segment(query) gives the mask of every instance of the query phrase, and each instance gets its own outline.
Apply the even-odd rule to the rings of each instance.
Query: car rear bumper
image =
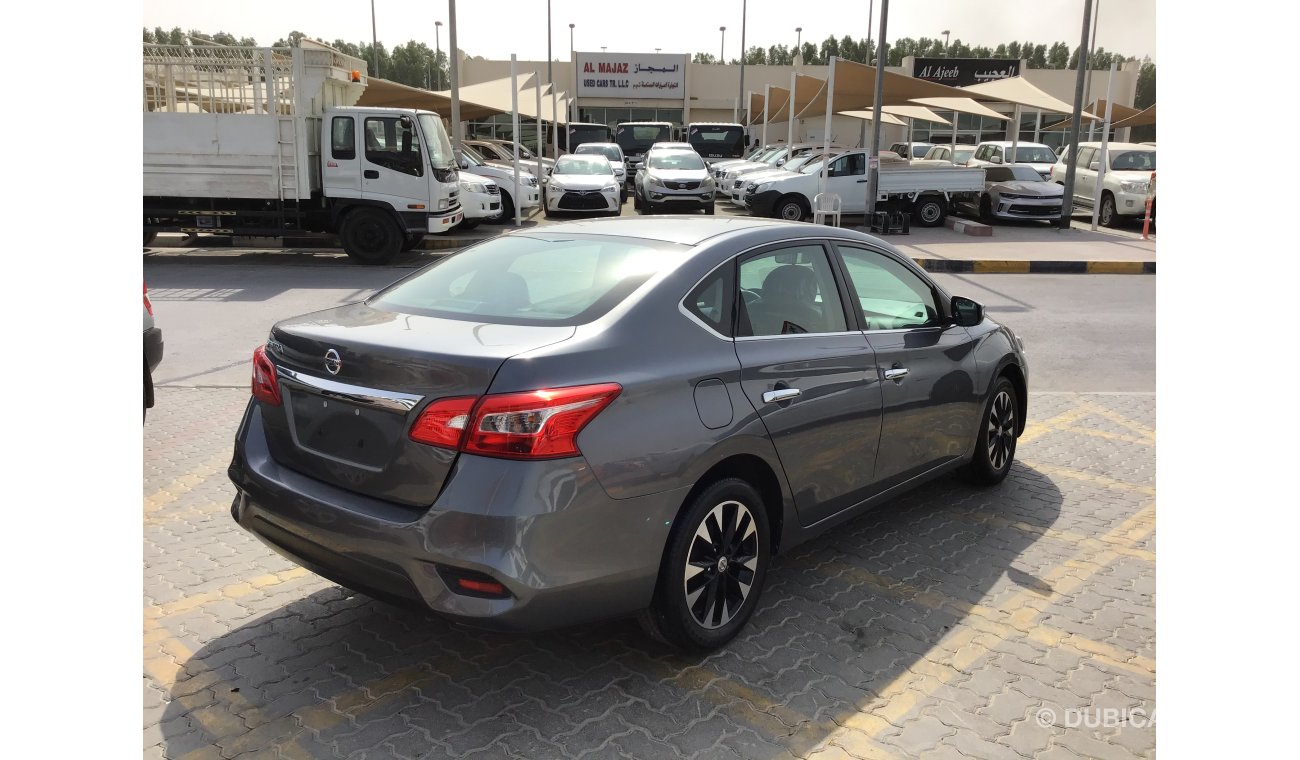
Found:
[[[161,328],[153,327],[148,329],[144,330],[144,356],[145,362],[151,373],[160,363],[163,356],[164,346]]]
[[[609,498],[582,457],[527,463],[460,454],[437,501],[426,510],[409,508],[334,487],[280,466],[269,456],[257,401],[251,403],[241,426],[229,474],[238,491],[231,508],[236,521],[277,552],[320,575],[366,594],[415,605],[476,625],[511,630],[540,630],[630,614],[649,605],[670,526],[687,493],[684,489],[624,500]],[[492,599],[452,592],[447,571],[483,573],[509,590],[510,598]]]

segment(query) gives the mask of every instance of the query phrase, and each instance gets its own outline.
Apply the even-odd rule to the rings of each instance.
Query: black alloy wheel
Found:
[[[729,477],[712,484],[691,501],[673,528],[651,608],[640,615],[641,624],[652,636],[680,648],[699,651],[717,648],[734,638],[743,627],[756,606],[763,585],[770,552],[770,537],[767,516],[760,496],[748,482]]]

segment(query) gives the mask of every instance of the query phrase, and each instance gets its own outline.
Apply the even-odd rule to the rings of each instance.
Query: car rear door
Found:
[[[862,333],[851,329],[843,305],[845,292],[830,263],[827,244],[812,240],[767,247],[741,257],[738,264],[738,320],[735,343],[744,393],[764,423],[789,481],[801,522],[806,526],[862,501],[871,494],[881,419],[881,389],[872,350]]]
[[[899,258],[861,243],[834,243],[851,294],[850,299],[875,360],[874,373],[880,382],[883,410],[882,426],[874,477],[880,488],[889,488],[968,452],[974,439],[981,404],[976,385],[975,342],[965,328],[952,324],[939,302],[937,291],[925,277]]]

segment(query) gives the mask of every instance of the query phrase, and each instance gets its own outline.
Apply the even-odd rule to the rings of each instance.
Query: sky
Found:
[[[641,12],[657,5],[598,3],[591,0],[551,0],[553,32],[551,58],[568,59],[568,25],[574,22],[574,46],[579,51],[644,52],[687,53],[719,51],[724,25],[727,59],[739,56],[743,0],[716,0],[689,6],[689,11]],[[363,0],[144,0],[143,26],[230,33],[238,37],[250,36],[266,46],[296,30],[327,42],[337,38],[355,42],[371,40],[371,3]],[[1017,40],[1049,45],[1062,40],[1074,48],[1082,31],[1084,0],[894,0],[890,6],[887,38],[940,38],[945,28],[966,44],[991,46]],[[546,3],[541,0],[461,0],[457,4],[458,46],[469,55],[506,60],[514,52],[522,61],[546,59]],[[867,35],[868,3],[861,0],[748,0],[745,45],[795,44],[797,27],[803,27],[802,40],[819,43],[831,34],[861,38]],[[1127,55],[1156,59],[1155,0],[1094,0],[1100,4],[1096,46]],[[388,49],[413,39],[435,46],[435,21],[442,20],[441,47],[448,50],[448,1],[412,2],[408,0],[373,0],[378,38]],[[876,0],[872,38],[879,23],[880,0]],[[686,7],[686,3],[659,6],[670,9]]]

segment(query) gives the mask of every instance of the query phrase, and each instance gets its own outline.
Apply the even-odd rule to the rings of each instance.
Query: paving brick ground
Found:
[[[162,388],[144,430],[144,756],[148,758],[819,758],[1122,758],[1155,756],[1155,400],[1151,395],[1037,395],[1012,475],[1000,488],[978,491],[953,478],[936,482],[778,559],[751,625],[727,650],[688,658],[651,643],[628,621],[531,636],[484,633],[388,607],[335,586],[283,560],[234,525],[227,510],[234,491],[224,473],[247,390]]]

